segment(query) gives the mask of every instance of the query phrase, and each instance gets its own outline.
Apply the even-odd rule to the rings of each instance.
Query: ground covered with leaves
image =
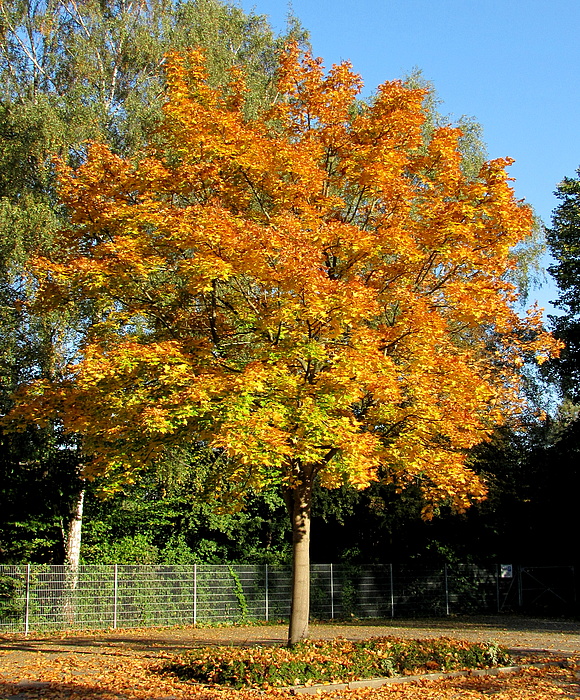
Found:
[[[185,657],[183,643],[186,634],[193,647],[197,635],[204,631],[191,629],[176,632],[148,630],[87,635],[64,635],[60,637],[31,639],[8,637],[0,638],[0,700],[78,700],[241,700],[288,700],[292,697],[287,690],[270,688],[239,690],[224,686],[210,686],[166,672],[166,666]],[[494,698],[498,700],[544,700],[580,698],[579,654],[561,654],[555,651],[543,656],[533,652],[527,656],[516,655],[516,663],[552,659],[552,665],[512,673],[414,681],[400,685],[334,691],[324,694],[331,700],[446,700]],[[238,630],[233,633],[223,629],[224,638],[239,635],[245,639],[253,633],[263,638],[268,630]],[[224,649],[199,647],[200,654],[219,654]],[[249,650],[245,641],[235,650],[241,655]],[[575,642],[575,633],[564,638],[566,645]],[[437,670],[424,665],[423,671]],[[209,637],[220,632],[215,629]],[[278,632],[273,628],[271,636]]]
[[[91,700],[255,700],[259,698],[283,699],[292,697],[287,691],[279,690],[259,691],[209,688],[181,681],[177,677],[156,672],[159,660],[117,655],[99,658],[73,654],[59,659],[37,658],[22,675],[21,681],[1,681],[0,686],[1,699],[33,700],[40,698],[59,700],[75,700],[82,697]],[[498,700],[552,700],[556,698],[580,698],[580,682],[573,669],[553,666],[542,669],[533,669],[515,674],[495,676],[460,677],[434,681],[428,680],[401,685],[384,686],[378,689],[366,688],[328,693],[329,700],[363,700],[367,698],[375,700],[455,700],[460,698],[481,699],[492,696]],[[2,668],[0,679],[7,669]]]
[[[463,669],[478,669],[509,665],[513,662],[507,650],[492,642],[466,642],[461,640],[442,638],[423,640],[412,640],[393,637],[382,637],[358,641],[344,639],[303,641],[292,648],[270,647],[241,648],[237,647],[203,648],[194,650],[169,663],[166,669],[182,679],[190,679],[205,683],[225,685],[240,689],[245,687],[266,688],[277,686],[306,685],[324,683],[337,683],[363,679],[398,676],[406,674]]]

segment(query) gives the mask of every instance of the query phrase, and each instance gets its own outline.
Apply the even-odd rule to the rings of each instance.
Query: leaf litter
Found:
[[[0,700],[78,700],[218,700],[282,700],[293,697],[289,691],[281,689],[255,690],[236,690],[229,688],[204,686],[190,682],[184,682],[169,674],[159,673],[159,669],[172,655],[164,651],[146,652],[128,649],[108,651],[102,648],[96,652],[93,647],[82,650],[39,651],[24,654],[22,650],[4,650],[0,652]],[[565,666],[552,665],[509,674],[447,678],[439,680],[421,680],[399,685],[325,692],[324,696],[330,700],[480,700],[491,697],[497,700],[544,700],[580,698],[580,657],[569,658]]]

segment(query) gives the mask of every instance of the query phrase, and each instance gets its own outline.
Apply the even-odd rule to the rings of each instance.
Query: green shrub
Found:
[[[0,575],[0,618],[7,620],[17,619],[23,616],[25,608],[24,591],[24,582],[19,578],[7,575]]]
[[[342,639],[327,641],[304,641],[291,648],[269,647],[241,648],[237,647],[199,648],[175,659],[164,667],[164,671],[174,673],[183,680],[195,680],[202,683],[225,685],[236,688],[282,686],[304,684],[343,682],[368,678],[401,675],[411,672],[447,671],[460,669],[485,668],[511,663],[506,650],[493,643],[474,643],[444,638],[425,640],[405,640],[392,637],[383,637],[355,642]]]

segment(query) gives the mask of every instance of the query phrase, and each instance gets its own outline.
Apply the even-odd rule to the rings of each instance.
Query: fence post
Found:
[[[198,564],[194,563],[193,574],[193,622],[195,626],[197,623],[197,565]]]
[[[334,586],[333,569],[333,565],[334,564],[330,563],[330,587],[331,609],[331,619],[334,619],[335,616],[334,611]]]
[[[394,589],[394,585],[393,566],[390,562],[390,586],[391,608],[391,618],[395,618],[395,608]]]
[[[29,623],[30,601],[30,563],[28,563],[26,567],[25,593],[25,635],[29,635]]]
[[[266,562],[265,567],[265,621],[268,622],[269,620],[269,590],[268,569],[268,565]]]
[[[114,598],[113,603],[113,629],[117,629],[117,617],[118,595],[118,565],[114,563],[114,575],[113,598]]]
[[[500,563],[496,564],[496,589],[497,609],[497,613],[499,614],[501,610],[500,599]]]
[[[449,606],[449,601],[448,578],[448,570],[447,563],[445,563],[444,566],[444,574],[445,596],[446,614],[448,617],[450,613]]]

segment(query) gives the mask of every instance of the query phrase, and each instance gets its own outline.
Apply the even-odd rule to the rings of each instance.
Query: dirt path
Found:
[[[30,700],[34,698],[89,698],[93,700],[167,700],[224,698],[224,694],[177,683],[156,673],[155,668],[170,656],[195,646],[233,644],[237,645],[284,644],[287,630],[284,625],[238,626],[237,627],[148,629],[53,635],[5,636],[0,638],[0,700]],[[473,640],[495,640],[506,646],[523,651],[531,649],[580,655],[580,622],[513,618],[486,617],[436,620],[390,621],[379,624],[312,624],[311,638],[342,637],[356,639],[377,636],[390,636],[418,638],[445,636]],[[442,682],[422,682],[410,696],[407,690],[373,691],[373,696],[389,698],[485,698],[492,694],[499,698],[580,698],[580,685],[573,669],[561,669],[539,674],[530,673],[504,679],[458,679]],[[257,695],[228,690],[225,695],[241,698]]]

